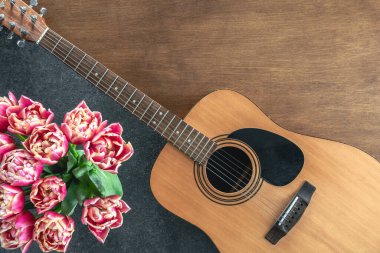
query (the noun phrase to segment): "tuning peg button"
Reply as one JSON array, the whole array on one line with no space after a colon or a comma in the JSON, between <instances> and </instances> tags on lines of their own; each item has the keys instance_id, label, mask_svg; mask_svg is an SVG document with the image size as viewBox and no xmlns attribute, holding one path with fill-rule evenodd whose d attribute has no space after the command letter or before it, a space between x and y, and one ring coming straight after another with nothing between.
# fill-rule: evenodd
<instances>
[{"instance_id":1,"label":"tuning peg button","mask_svg":"<svg viewBox=\"0 0 380 253\"><path fill-rule=\"evenodd\" d=\"M14 32L10 32L7 37L7 39L12 40L14 36Z\"/></svg>"},{"instance_id":2,"label":"tuning peg button","mask_svg":"<svg viewBox=\"0 0 380 253\"><path fill-rule=\"evenodd\" d=\"M30 6L33 7L37 6L38 4L38 0L30 0Z\"/></svg>"},{"instance_id":3,"label":"tuning peg button","mask_svg":"<svg viewBox=\"0 0 380 253\"><path fill-rule=\"evenodd\" d=\"M47 12L47 8L43 7L40 9L40 15L41 17L45 15Z\"/></svg>"},{"instance_id":4,"label":"tuning peg button","mask_svg":"<svg viewBox=\"0 0 380 253\"><path fill-rule=\"evenodd\" d=\"M26 6L22 6L20 7L21 15L25 15L27 8Z\"/></svg>"},{"instance_id":5,"label":"tuning peg button","mask_svg":"<svg viewBox=\"0 0 380 253\"><path fill-rule=\"evenodd\" d=\"M15 28L16 24L14 21L10 21L9 24L10 31L11 30L13 30Z\"/></svg>"},{"instance_id":6,"label":"tuning peg button","mask_svg":"<svg viewBox=\"0 0 380 253\"><path fill-rule=\"evenodd\" d=\"M23 27L21 27L20 30L21 36L26 36L28 34L27 30Z\"/></svg>"},{"instance_id":7,"label":"tuning peg button","mask_svg":"<svg viewBox=\"0 0 380 253\"><path fill-rule=\"evenodd\" d=\"M30 16L31 20L31 21L33 24L36 23L37 19L37 16L36 15L32 15Z\"/></svg>"},{"instance_id":8,"label":"tuning peg button","mask_svg":"<svg viewBox=\"0 0 380 253\"><path fill-rule=\"evenodd\" d=\"M25 47L26 42L25 39L22 39L17 41L17 46L21 48Z\"/></svg>"},{"instance_id":9,"label":"tuning peg button","mask_svg":"<svg viewBox=\"0 0 380 253\"><path fill-rule=\"evenodd\" d=\"M15 0L9 0L9 1L12 6L17 2Z\"/></svg>"},{"instance_id":10,"label":"tuning peg button","mask_svg":"<svg viewBox=\"0 0 380 253\"><path fill-rule=\"evenodd\" d=\"M2 22L4 20L5 16L4 14L0 14L0 22Z\"/></svg>"}]
</instances>

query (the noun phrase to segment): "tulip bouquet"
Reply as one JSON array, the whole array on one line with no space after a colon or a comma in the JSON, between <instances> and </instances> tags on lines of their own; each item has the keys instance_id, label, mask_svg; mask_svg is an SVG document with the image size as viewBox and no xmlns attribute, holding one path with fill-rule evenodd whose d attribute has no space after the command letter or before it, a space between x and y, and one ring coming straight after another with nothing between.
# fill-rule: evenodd
<instances>
[{"instance_id":1,"label":"tulip bouquet","mask_svg":"<svg viewBox=\"0 0 380 253\"><path fill-rule=\"evenodd\" d=\"M121 137L122 131L121 125L117 123L107 125L107 121L102 121L101 113L91 111L84 101L65 115L63 122L60 126L52 122L55 115L40 103L23 96L18 101L11 91L7 97L0 97L0 239L1 247L8 249L20 248L23 253L27 251L32 242L36 241L43 252L56 251L65 252L74 232L74 222L71 216L78 205L82 207L82 216L81 221L100 242L104 242L110 230L121 226L123 222L122 214L127 212L131 209L121 198L123 191L117 174L122 162L126 161L133 155L133 149L130 143L125 142Z\"/></svg>"}]
</instances>

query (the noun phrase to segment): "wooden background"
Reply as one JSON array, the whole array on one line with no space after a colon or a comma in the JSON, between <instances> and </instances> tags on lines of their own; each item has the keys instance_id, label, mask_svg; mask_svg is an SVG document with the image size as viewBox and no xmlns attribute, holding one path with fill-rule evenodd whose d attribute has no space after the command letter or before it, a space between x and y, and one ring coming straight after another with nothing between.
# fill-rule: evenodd
<instances>
[{"instance_id":1,"label":"wooden background","mask_svg":"<svg viewBox=\"0 0 380 253\"><path fill-rule=\"evenodd\" d=\"M75 0L55 1L41 0L42 5L48 7L47 24L57 31L170 109L182 116L202 97L217 89L233 89L246 95L277 123L290 130L310 135L341 141L356 146L380 160L380 1L376 0L260 0L256 1L176 0L131 0L127 1L119 0L108 1L100 0Z\"/></svg>"}]
</instances>

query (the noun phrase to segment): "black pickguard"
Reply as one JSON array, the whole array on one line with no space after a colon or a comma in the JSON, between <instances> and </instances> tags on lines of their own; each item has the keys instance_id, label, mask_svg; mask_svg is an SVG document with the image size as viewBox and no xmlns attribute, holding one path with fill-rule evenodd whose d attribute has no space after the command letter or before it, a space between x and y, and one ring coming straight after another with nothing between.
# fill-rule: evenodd
<instances>
[{"instance_id":1,"label":"black pickguard","mask_svg":"<svg viewBox=\"0 0 380 253\"><path fill-rule=\"evenodd\" d=\"M229 138L237 139L242 141L249 145L256 153L260 161L262 171L261 174L263 179L273 185L282 186L292 182L302 169L304 162L304 156L300 148L292 142L281 136L265 130L252 128L247 128L238 130L230 134Z\"/></svg>"}]
</instances>

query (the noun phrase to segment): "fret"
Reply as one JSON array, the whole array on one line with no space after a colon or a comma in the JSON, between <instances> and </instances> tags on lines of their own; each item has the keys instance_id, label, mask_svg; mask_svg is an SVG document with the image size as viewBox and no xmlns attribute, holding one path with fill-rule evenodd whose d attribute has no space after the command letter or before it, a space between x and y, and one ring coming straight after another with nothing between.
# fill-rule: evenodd
<instances>
[{"instance_id":1,"label":"fret","mask_svg":"<svg viewBox=\"0 0 380 253\"><path fill-rule=\"evenodd\" d=\"M86 52L84 55L77 65L74 70L77 71L77 69L82 62L85 58L87 56Z\"/></svg>"},{"instance_id":2,"label":"fret","mask_svg":"<svg viewBox=\"0 0 380 253\"><path fill-rule=\"evenodd\" d=\"M177 116L174 115L170 122L169 122L163 131L162 130L161 136L163 136L165 132L175 118Z\"/></svg>"},{"instance_id":3,"label":"fret","mask_svg":"<svg viewBox=\"0 0 380 253\"><path fill-rule=\"evenodd\" d=\"M181 123L182 122L184 121L181 119L180 120L178 124L175 129L174 129L172 133L169 137L168 139L170 142L170 139L172 136L176 131L178 127Z\"/></svg>"},{"instance_id":4,"label":"fret","mask_svg":"<svg viewBox=\"0 0 380 253\"><path fill-rule=\"evenodd\" d=\"M125 83L125 84L115 99L116 100L117 100L124 90L125 88L128 84L128 82Z\"/></svg>"},{"instance_id":5,"label":"fret","mask_svg":"<svg viewBox=\"0 0 380 253\"><path fill-rule=\"evenodd\" d=\"M103 74L102 76L98 81L96 85L96 88L99 84L103 79L107 73L108 73L109 69L106 69L106 70Z\"/></svg>"},{"instance_id":6,"label":"fret","mask_svg":"<svg viewBox=\"0 0 380 253\"><path fill-rule=\"evenodd\" d=\"M115 83L117 81L118 77L116 74L116 77L109 87L106 92L107 95L109 91Z\"/></svg>"},{"instance_id":7,"label":"fret","mask_svg":"<svg viewBox=\"0 0 380 253\"><path fill-rule=\"evenodd\" d=\"M134 114L136 110L139 106L145 97L147 95L144 94L139 102L136 106L135 108L132 112L132 114Z\"/></svg>"},{"instance_id":8,"label":"fret","mask_svg":"<svg viewBox=\"0 0 380 253\"><path fill-rule=\"evenodd\" d=\"M53 52L56 48L63 38L64 37L60 37L60 38L51 51L53 54Z\"/></svg>"},{"instance_id":9,"label":"fret","mask_svg":"<svg viewBox=\"0 0 380 253\"><path fill-rule=\"evenodd\" d=\"M149 127L149 125L152 120L152 118L153 120L156 114L157 114L161 107L161 106L160 104L157 110L153 115L152 117L147 124Z\"/></svg>"},{"instance_id":10,"label":"fret","mask_svg":"<svg viewBox=\"0 0 380 253\"><path fill-rule=\"evenodd\" d=\"M206 157L210 151L213 147L214 146L212 143L210 147L204 155L202 159L198 161L201 163L203 162L203 161Z\"/></svg>"},{"instance_id":11,"label":"fret","mask_svg":"<svg viewBox=\"0 0 380 253\"><path fill-rule=\"evenodd\" d=\"M97 60L86 76L85 79L87 79L98 63Z\"/></svg>"},{"instance_id":12,"label":"fret","mask_svg":"<svg viewBox=\"0 0 380 253\"><path fill-rule=\"evenodd\" d=\"M141 120L147 111L153 103L155 101L152 100L141 116L138 118Z\"/></svg>"},{"instance_id":13,"label":"fret","mask_svg":"<svg viewBox=\"0 0 380 253\"><path fill-rule=\"evenodd\" d=\"M197 156L197 158L196 156L194 160L197 161L198 161L198 157L199 157L201 153L202 155L202 152L208 144L210 140L209 138L206 143L203 147L199 152Z\"/></svg>"},{"instance_id":14,"label":"fret","mask_svg":"<svg viewBox=\"0 0 380 253\"><path fill-rule=\"evenodd\" d=\"M63 60L63 62L65 62L69 56L72 51L73 51L75 47L73 44L71 49Z\"/></svg>"},{"instance_id":15,"label":"fret","mask_svg":"<svg viewBox=\"0 0 380 253\"><path fill-rule=\"evenodd\" d=\"M205 137L204 134L201 139L196 146L192 152L191 151L190 157L192 157L194 153L197 149Z\"/></svg>"},{"instance_id":16,"label":"fret","mask_svg":"<svg viewBox=\"0 0 380 253\"><path fill-rule=\"evenodd\" d=\"M126 107L126 105L127 107L130 100L136 92L137 91L136 87L134 91L132 94L128 99L124 106L125 109Z\"/></svg>"},{"instance_id":17,"label":"fret","mask_svg":"<svg viewBox=\"0 0 380 253\"><path fill-rule=\"evenodd\" d=\"M176 143L180 138L183 133L188 126L187 123L184 129L183 129L181 133L173 144L174 145L176 145Z\"/></svg>"},{"instance_id":18,"label":"fret","mask_svg":"<svg viewBox=\"0 0 380 253\"><path fill-rule=\"evenodd\" d=\"M190 132L186 138L184 140L179 148L181 149L183 145L187 142L188 138L192 135L191 134L194 130L194 128L192 128Z\"/></svg>"},{"instance_id":19,"label":"fret","mask_svg":"<svg viewBox=\"0 0 380 253\"><path fill-rule=\"evenodd\" d=\"M46 49L87 80L100 89L119 103L126 109L143 121L155 131L159 133L169 142L195 161L201 163L212 153L217 144L210 139L162 106L129 83L121 78L99 62L53 31L49 29L45 33L49 36L41 37L40 45ZM173 125L176 128L172 129Z\"/></svg>"},{"instance_id":20,"label":"fret","mask_svg":"<svg viewBox=\"0 0 380 253\"><path fill-rule=\"evenodd\" d=\"M186 154L188 150L196 139L200 133L200 131L199 133L198 130L196 135L191 142L190 142L188 147L185 151Z\"/></svg>"},{"instance_id":21,"label":"fret","mask_svg":"<svg viewBox=\"0 0 380 253\"><path fill-rule=\"evenodd\" d=\"M157 125L154 130L156 131L156 130L161 123L168 113L170 111L167 111L163 117L162 117L160 121Z\"/></svg>"}]
</instances>

